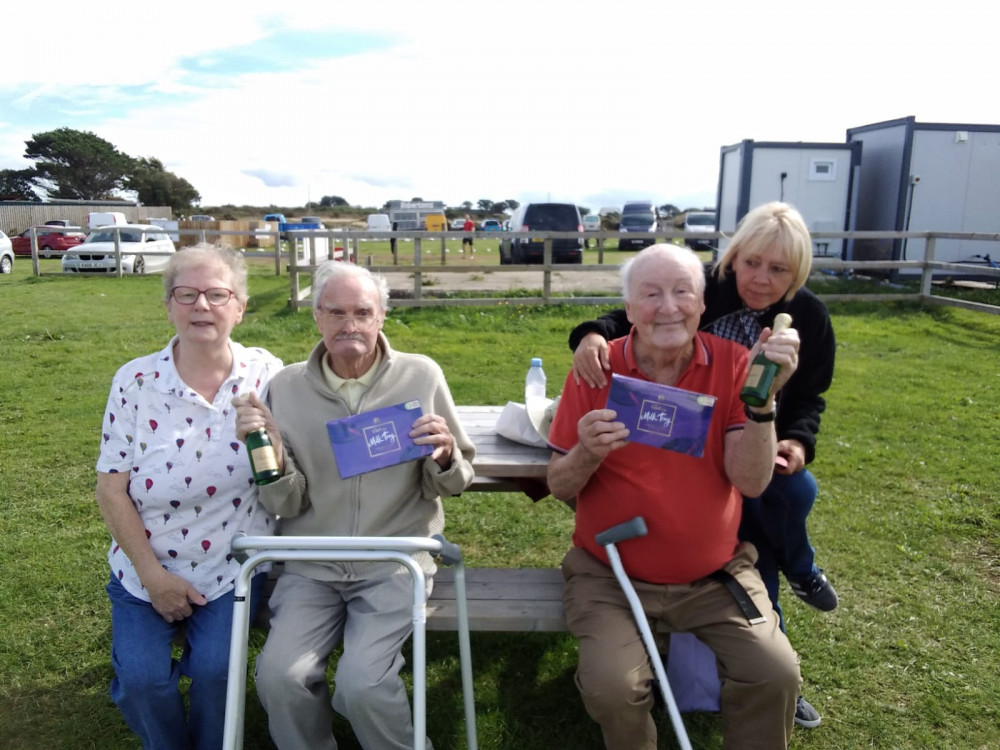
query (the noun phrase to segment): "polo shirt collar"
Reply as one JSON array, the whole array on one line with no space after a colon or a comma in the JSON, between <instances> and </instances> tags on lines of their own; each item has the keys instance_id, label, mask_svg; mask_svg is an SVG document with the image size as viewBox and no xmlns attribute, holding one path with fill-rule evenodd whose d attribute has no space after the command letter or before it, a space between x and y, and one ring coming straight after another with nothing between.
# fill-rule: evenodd
<instances>
[{"instance_id":1,"label":"polo shirt collar","mask_svg":"<svg viewBox=\"0 0 1000 750\"><path fill-rule=\"evenodd\" d=\"M634 352L634 340L637 329L633 326L623 345L623 353L628 376L649 380L648 378L640 369L635 359ZM696 332L694 339L694 345L693 356L687 367L698 366L708 366L710 362L709 352L701 332Z\"/></svg>"}]
</instances>

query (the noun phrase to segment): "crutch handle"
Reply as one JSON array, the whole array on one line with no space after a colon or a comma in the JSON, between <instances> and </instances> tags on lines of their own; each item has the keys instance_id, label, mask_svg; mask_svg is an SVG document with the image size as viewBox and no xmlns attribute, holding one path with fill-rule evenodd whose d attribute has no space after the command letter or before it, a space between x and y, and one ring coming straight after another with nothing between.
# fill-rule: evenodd
<instances>
[{"instance_id":1,"label":"crutch handle","mask_svg":"<svg viewBox=\"0 0 1000 750\"><path fill-rule=\"evenodd\" d=\"M431 537L441 544L441 548L437 555L443 564L448 565L454 565L463 560L459 545L449 542L442 534L436 534Z\"/></svg>"},{"instance_id":2,"label":"crutch handle","mask_svg":"<svg viewBox=\"0 0 1000 750\"><path fill-rule=\"evenodd\" d=\"M596 543L605 548L608 544L617 543L636 537L646 536L647 532L647 527L643 517L637 516L630 520L617 525L596 535Z\"/></svg>"}]
</instances>

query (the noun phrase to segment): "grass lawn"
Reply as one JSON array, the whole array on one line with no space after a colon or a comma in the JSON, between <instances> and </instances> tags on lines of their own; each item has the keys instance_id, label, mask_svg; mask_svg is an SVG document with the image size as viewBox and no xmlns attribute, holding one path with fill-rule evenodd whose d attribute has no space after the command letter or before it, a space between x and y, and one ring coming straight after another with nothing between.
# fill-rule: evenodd
<instances>
[{"instance_id":1,"label":"grass lawn","mask_svg":"<svg viewBox=\"0 0 1000 750\"><path fill-rule=\"evenodd\" d=\"M830 307L838 339L838 362L813 468L821 489L810 527L819 558L841 595L840 609L824 615L783 594L791 641L801 654L805 695L824 716L819 729L794 731L793 749L1000 748L1000 606L1000 528L997 435L1000 428L1000 318L961 310L900 304L850 303ZM0 747L54 750L135 748L136 744L109 698L109 609L105 594L107 533L92 498L101 419L112 374L123 362L162 347L171 333L161 303L160 278L103 279L29 276L30 263L21 261L11 276L0 277L0 359L5 387L0 404L0 585ZM595 307L534 307L506 303L497 307L404 309L391 312L385 330L397 349L424 352L442 364L458 403L496 403L520 399L530 356L543 356L551 392L561 384L570 365L566 334L575 323L602 311ZM480 747L494 749L601 748L598 730L585 714L572 682L576 646L569 636L554 634L472 634ZM520 495L470 493L445 500L449 536L463 547L470 566L557 565L570 540L570 512L550 497L535 504ZM289 283L262 263L253 270L249 313L233 336L242 342L265 346L289 363L304 358L317 337L310 315L285 309ZM437 750L465 747L455 635L431 633L428 638L428 728ZM720 719L705 714L685 716L695 748L721 748ZM271 748L264 716L250 684L247 706L247 748ZM343 721L335 729L341 749L358 747ZM661 747L674 747L668 720L661 718Z\"/></svg>"}]
</instances>

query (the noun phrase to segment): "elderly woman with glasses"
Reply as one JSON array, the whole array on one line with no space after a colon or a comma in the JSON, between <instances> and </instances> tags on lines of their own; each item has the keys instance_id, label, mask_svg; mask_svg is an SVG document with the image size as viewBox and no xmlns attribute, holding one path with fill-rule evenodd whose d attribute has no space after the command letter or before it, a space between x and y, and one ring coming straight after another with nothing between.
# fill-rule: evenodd
<instances>
[{"instance_id":1,"label":"elderly woman with glasses","mask_svg":"<svg viewBox=\"0 0 1000 750\"><path fill-rule=\"evenodd\" d=\"M164 303L175 334L164 350L132 360L115 374L103 422L96 491L97 504L112 536L108 557L111 578L106 588L111 603L113 676L110 695L145 748L220 748L222 741L234 581L240 567L230 554L230 540L237 534L272 534L275 518L260 504L245 445L237 440L234 397L266 396L270 380L282 367L282 362L263 349L245 347L229 338L247 306L247 268L240 254L201 244L172 255L164 275ZM182 674L190 678L188 712L177 684ZM172 659L172 645L183 632L183 648L179 661ZM253 584L258 594L267 571L261 570Z\"/></svg>"},{"instance_id":2,"label":"elderly woman with glasses","mask_svg":"<svg viewBox=\"0 0 1000 750\"><path fill-rule=\"evenodd\" d=\"M261 502L281 517L282 534L309 536L428 536L444 531L442 496L457 496L472 483L474 447L460 423L442 368L427 356L394 350L383 330L390 293L385 278L353 264L330 261L317 268L314 286L314 318L321 338L306 361L290 365L272 381L266 406L254 397L239 405L238 435L265 427L276 449L281 478L261 488ZM412 631L412 584L409 572L397 563L367 562L327 563L288 561L268 602L273 613L268 638L256 662L256 690L268 715L270 735L278 748L336 749L332 730L334 709L349 720L360 745L365 748L413 747L412 716L400 670L404 662L401 649ZM416 401L424 412L409 424L396 422L396 429L431 450L426 456L358 474L356 463L340 466L331 446L327 421ZM340 644L332 701L326 681L327 662ZM436 569L428 554L415 555L426 574L429 588Z\"/></svg>"}]
</instances>

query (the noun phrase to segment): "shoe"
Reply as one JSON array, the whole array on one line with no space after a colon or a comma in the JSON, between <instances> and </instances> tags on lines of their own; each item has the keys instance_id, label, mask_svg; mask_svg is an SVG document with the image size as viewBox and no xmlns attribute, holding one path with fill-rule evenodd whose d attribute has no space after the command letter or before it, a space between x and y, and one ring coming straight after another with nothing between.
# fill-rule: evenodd
<instances>
[{"instance_id":1,"label":"shoe","mask_svg":"<svg viewBox=\"0 0 1000 750\"><path fill-rule=\"evenodd\" d=\"M819 569L815 574L806 579L799 581L790 581L792 591L805 603L821 611L832 611L838 606L839 600L836 592L823 572Z\"/></svg>"},{"instance_id":2,"label":"shoe","mask_svg":"<svg viewBox=\"0 0 1000 750\"><path fill-rule=\"evenodd\" d=\"M804 728L810 729L818 727L822 720L816 709L801 696L797 697L796 709L794 719L795 723Z\"/></svg>"}]
</instances>

